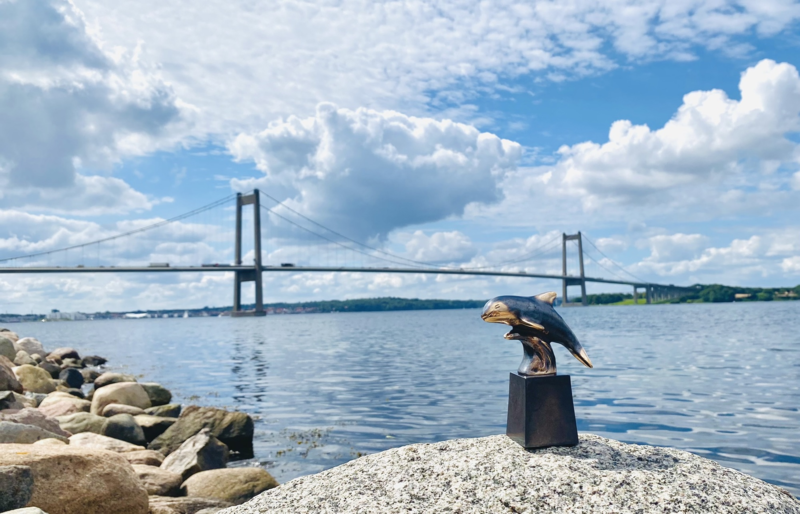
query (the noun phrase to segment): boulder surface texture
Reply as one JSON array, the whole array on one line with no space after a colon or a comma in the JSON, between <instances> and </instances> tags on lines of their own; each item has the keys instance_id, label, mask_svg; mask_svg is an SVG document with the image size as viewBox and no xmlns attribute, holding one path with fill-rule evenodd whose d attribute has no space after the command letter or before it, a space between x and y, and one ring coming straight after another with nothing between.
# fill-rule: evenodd
<instances>
[{"instance_id":1,"label":"boulder surface texture","mask_svg":"<svg viewBox=\"0 0 800 514\"><path fill-rule=\"evenodd\" d=\"M91 413L100 415L105 407L110 404L120 404L133 406L143 409L151 407L150 399L142 386L135 382L120 382L107 385L95 391L92 399L91 408Z\"/></svg>"},{"instance_id":2,"label":"boulder surface texture","mask_svg":"<svg viewBox=\"0 0 800 514\"><path fill-rule=\"evenodd\" d=\"M222 508L230 506L230 503L218 500L208 498L186 497L175 497L155 496L149 497L150 503L150 514L199 514L216 513Z\"/></svg>"},{"instance_id":3,"label":"boulder surface texture","mask_svg":"<svg viewBox=\"0 0 800 514\"><path fill-rule=\"evenodd\" d=\"M230 451L239 453L240 458L249 458L253 456L253 446L254 422L250 416L242 412L232 412L210 407L188 406L181 414L177 421L162 434L150 443L149 449L156 450L168 455L182 445L188 439L204 429L209 429L211 434L227 446Z\"/></svg>"},{"instance_id":4,"label":"boulder surface texture","mask_svg":"<svg viewBox=\"0 0 800 514\"><path fill-rule=\"evenodd\" d=\"M196 497L214 498L230 502L234 504L240 504L267 490L278 486L277 481L264 469L253 467L241 467L212 470L196 473L184 482L182 488L187 496Z\"/></svg>"},{"instance_id":5,"label":"boulder surface texture","mask_svg":"<svg viewBox=\"0 0 800 514\"><path fill-rule=\"evenodd\" d=\"M208 429L203 429L196 435L184 442L179 448L164 459L161 468L181 475L184 480L196 473L213 469L225 468L229 458L229 452L227 447L213 436Z\"/></svg>"},{"instance_id":6,"label":"boulder surface texture","mask_svg":"<svg viewBox=\"0 0 800 514\"><path fill-rule=\"evenodd\" d=\"M363 457L324 472L299 478L266 492L246 503L220 512L225 514L341 512L358 513L429 512L490 513L508 512L527 513L545 512L576 513L617 512L685 513L800 513L800 502L784 490L701 457L679 450L641 445L631 445L583 433L578 446L527 451L504 435L406 446Z\"/></svg>"},{"instance_id":7,"label":"boulder surface texture","mask_svg":"<svg viewBox=\"0 0 800 514\"><path fill-rule=\"evenodd\" d=\"M0 444L8 444L12 443L21 444L30 444L43 439L53 438L66 442L68 438L53 433L34 425L30 425L9 421L0 421Z\"/></svg>"},{"instance_id":8,"label":"boulder surface texture","mask_svg":"<svg viewBox=\"0 0 800 514\"><path fill-rule=\"evenodd\" d=\"M40 508L49 514L148 514L148 494L140 483L130 464L122 457L111 452L61 446L15 445L0 446L0 465L20 465L31 467L34 481L33 493L27 506Z\"/></svg>"},{"instance_id":9,"label":"boulder surface texture","mask_svg":"<svg viewBox=\"0 0 800 514\"><path fill-rule=\"evenodd\" d=\"M30 499L33 493L34 478L31 468L27 466L11 465L13 466L0 466L0 512L3 512L24 507Z\"/></svg>"},{"instance_id":10,"label":"boulder surface texture","mask_svg":"<svg viewBox=\"0 0 800 514\"><path fill-rule=\"evenodd\" d=\"M56 388L49 373L43 369L27 364L14 368L15 375L26 391L47 394L53 392Z\"/></svg>"}]
</instances>

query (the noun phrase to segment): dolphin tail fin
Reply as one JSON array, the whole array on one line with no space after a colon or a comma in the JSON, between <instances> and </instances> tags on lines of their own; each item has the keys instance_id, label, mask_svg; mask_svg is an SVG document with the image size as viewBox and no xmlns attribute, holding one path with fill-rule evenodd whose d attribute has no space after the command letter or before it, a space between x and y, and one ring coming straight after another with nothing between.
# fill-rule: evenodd
<instances>
[{"instance_id":1,"label":"dolphin tail fin","mask_svg":"<svg viewBox=\"0 0 800 514\"><path fill-rule=\"evenodd\" d=\"M573 356L583 364L589 368L593 368L593 365L588 355L584 349L578 341L573 341L572 345L566 347Z\"/></svg>"}]
</instances>

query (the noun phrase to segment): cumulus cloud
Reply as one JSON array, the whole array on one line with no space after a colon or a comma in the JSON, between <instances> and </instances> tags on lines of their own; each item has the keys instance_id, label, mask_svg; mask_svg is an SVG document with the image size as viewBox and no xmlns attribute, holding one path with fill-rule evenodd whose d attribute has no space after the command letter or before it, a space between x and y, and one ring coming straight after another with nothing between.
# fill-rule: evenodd
<instances>
[{"instance_id":1,"label":"cumulus cloud","mask_svg":"<svg viewBox=\"0 0 800 514\"><path fill-rule=\"evenodd\" d=\"M741 99L729 98L722 90L696 91L686 94L676 113L663 127L655 129L623 119L612 124L607 143L589 141L559 148L555 165L519 169L507 175L503 185L506 201L492 212L507 211L524 212L535 202L538 209L556 208L571 217L570 222L585 222L585 213L592 213L592 222L627 221L667 216L671 219L709 219L724 215L758 212L764 214L797 208L796 195L797 174L800 167L800 147L793 136L800 128L800 76L794 65L764 60L742 73L739 85ZM477 207L470 217L479 218L487 209Z\"/></svg>"},{"instance_id":2,"label":"cumulus cloud","mask_svg":"<svg viewBox=\"0 0 800 514\"><path fill-rule=\"evenodd\" d=\"M409 235L405 245L406 253L412 259L427 262L462 262L472 257L477 251L469 237L459 231L445 232L438 232L428 235L420 229Z\"/></svg>"},{"instance_id":3,"label":"cumulus cloud","mask_svg":"<svg viewBox=\"0 0 800 514\"><path fill-rule=\"evenodd\" d=\"M706 236L699 234L686 234L678 233L669 235L659 235L651 237L642 243L647 245L650 249L651 253L647 260L654 262L667 262L695 258L699 252L706 248L708 240Z\"/></svg>"},{"instance_id":4,"label":"cumulus cloud","mask_svg":"<svg viewBox=\"0 0 800 514\"><path fill-rule=\"evenodd\" d=\"M237 191L260 187L280 193L288 206L335 229L345 227L348 234L361 240L373 238L383 239L394 229L410 225L435 221L462 214L466 206L474 202L491 203L502 198L496 184L508 171L513 170L521 153L520 145L467 125L445 120L412 117L391 111L378 111L362 108L355 111L321 103L314 117L305 118L293 117L273 123L262 132L241 134L230 143L229 150L238 161L252 161L266 175L261 179L233 180L232 185Z\"/></svg>"},{"instance_id":5,"label":"cumulus cloud","mask_svg":"<svg viewBox=\"0 0 800 514\"><path fill-rule=\"evenodd\" d=\"M89 266L145 266L151 262L167 262L173 265L198 265L202 263L232 262L231 233L233 223L229 220L223 220L224 226L188 220L178 221L118 239L110 238L162 223L163 219L155 218L120 221L105 225L94 221L77 220L53 215L33 214L17 210L0 210L0 267L36 266L34 265L73 267L80 265ZM15 258L29 255L34 257L22 259ZM68 251L57 251L65 248L74 248ZM100 240L106 240L97 244L91 244Z\"/></svg>"},{"instance_id":6,"label":"cumulus cloud","mask_svg":"<svg viewBox=\"0 0 800 514\"><path fill-rule=\"evenodd\" d=\"M0 129L0 197L6 206L26 206L31 203L62 211L77 210L87 214L149 208L152 202L121 181L104 176L88 176L88 170L106 170L122 156L146 152L163 145L167 127L180 120L179 104L169 87L134 55L118 49L109 53L89 34L81 13L67 0L0 0Z\"/></svg>"},{"instance_id":7,"label":"cumulus cloud","mask_svg":"<svg viewBox=\"0 0 800 514\"><path fill-rule=\"evenodd\" d=\"M793 285L787 281L800 279L800 267L796 267L800 250L800 227L791 226L781 229L767 229L749 237L733 239L727 246L716 246L709 244L709 238L699 234L661 234L640 240L636 246L650 248L650 255L630 267L637 273L649 273L664 277L679 277L686 281L707 283L720 280L722 276L730 283L748 283L755 277L760 283L767 279L776 285Z\"/></svg>"},{"instance_id":8,"label":"cumulus cloud","mask_svg":"<svg viewBox=\"0 0 800 514\"><path fill-rule=\"evenodd\" d=\"M202 130L213 133L239 131L243 124L257 130L278 115L310 113L319 101L331 101L346 107L388 108L420 114L468 104L476 93L502 91L506 80L528 74L555 81L604 71L619 65L658 59L688 60L703 50L747 53L747 38L774 36L800 19L800 8L796 3L777 0L744 3L736 0L667 2L652 0L631 2L486 0L479 2L441 0L434 2L364 2L357 0L330 2L297 2L293 0L207 0L203 2L143 0L134 3L75 0L109 42L127 47L142 39L181 97L201 108ZM475 115L468 109L461 111L466 118Z\"/></svg>"}]
</instances>

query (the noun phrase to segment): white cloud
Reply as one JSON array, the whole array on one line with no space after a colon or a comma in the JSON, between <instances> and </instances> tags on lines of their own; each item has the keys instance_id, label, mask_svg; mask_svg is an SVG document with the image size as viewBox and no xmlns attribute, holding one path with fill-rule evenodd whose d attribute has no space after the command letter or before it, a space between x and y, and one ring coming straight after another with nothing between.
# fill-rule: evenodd
<instances>
[{"instance_id":1,"label":"white cloud","mask_svg":"<svg viewBox=\"0 0 800 514\"><path fill-rule=\"evenodd\" d=\"M435 232L429 236L420 230L416 230L405 243L406 253L414 260L426 262L463 262L476 254L477 250L473 245L469 237L459 231L445 232Z\"/></svg>"},{"instance_id":2,"label":"white cloud","mask_svg":"<svg viewBox=\"0 0 800 514\"><path fill-rule=\"evenodd\" d=\"M589 142L559 149L561 159L556 169L561 187L582 197L585 206L592 210L610 203L642 204L652 201L654 193L663 197L664 192L704 184L734 186L748 170L748 160L791 162L796 145L786 138L786 134L800 129L800 76L792 65L765 60L744 72L740 84L741 100L730 99L722 90L698 91L687 94L677 113L663 128L654 131L643 125L635 125L626 120L614 122L609 133L609 141L601 145Z\"/></svg>"},{"instance_id":3,"label":"white cloud","mask_svg":"<svg viewBox=\"0 0 800 514\"><path fill-rule=\"evenodd\" d=\"M790 226L780 229L766 229L750 237L733 239L728 246L709 246L707 237L699 234L674 234L653 236L639 242L637 246L650 248L650 255L630 267L636 274L649 273L664 277L677 277L686 282L697 282L708 283L723 280L727 283L736 284L752 282L753 278L762 283L767 279L775 285L793 285L793 281L800 279L800 267L794 267L799 261L797 255L800 250L800 227Z\"/></svg>"},{"instance_id":4,"label":"white cloud","mask_svg":"<svg viewBox=\"0 0 800 514\"><path fill-rule=\"evenodd\" d=\"M762 215L798 209L796 190L800 150L792 135L800 129L800 75L793 65L763 60L742 74L740 84L741 100L729 98L722 90L696 91L686 94L675 115L662 128L654 129L624 119L613 123L606 143L585 142L560 148L555 165L519 169L505 176L502 187L506 198L498 207L472 207L468 217L475 220L502 212L511 213L506 219L521 219L523 224L534 200L538 210L558 210L561 215L557 220L562 227L565 222L582 227L617 221L636 222L645 219L689 220L714 219L723 216L757 213ZM586 213L592 214L587 224Z\"/></svg>"},{"instance_id":5,"label":"white cloud","mask_svg":"<svg viewBox=\"0 0 800 514\"><path fill-rule=\"evenodd\" d=\"M331 2L297 2L293 0L207 0L203 2L142 0L135 3L75 0L109 44L129 47L142 40L155 61L163 64L163 71L182 98L201 108L199 130L206 134L260 129L277 116L306 115L322 100L350 108L365 107L423 114L467 104L476 92L501 91L508 79L528 74L559 79L601 72L619 64L657 59L692 60L699 49L746 53L745 37L775 35L800 19L800 7L794 2L770 0L755 3L732 0L664 2L660 0L597 2L592 0L556 1L486 0L478 3L455 0L408 2L365 2L354 0Z\"/></svg>"},{"instance_id":6,"label":"white cloud","mask_svg":"<svg viewBox=\"0 0 800 514\"><path fill-rule=\"evenodd\" d=\"M788 257L782 260L781 267L785 273L791 273L800 274L800 256L795 256L793 257Z\"/></svg>"},{"instance_id":7,"label":"white cloud","mask_svg":"<svg viewBox=\"0 0 800 514\"><path fill-rule=\"evenodd\" d=\"M334 229L346 227L348 234L358 239L383 238L393 229L461 215L468 204L476 202L491 203L500 199L497 182L508 171L514 169L521 152L520 145L467 125L445 120L411 117L393 111L355 110L341 109L329 104L320 104L316 116L302 119L294 116L271 124L266 130L252 134L240 134L228 147L237 160L252 160L265 175L264 179L232 180L235 189L244 190L261 186L287 200L286 204L314 219L321 220Z\"/></svg>"},{"instance_id":8,"label":"white cloud","mask_svg":"<svg viewBox=\"0 0 800 514\"><path fill-rule=\"evenodd\" d=\"M168 262L174 265L199 265L203 263L232 262L231 233L233 221L225 219L216 220L223 226L189 220L175 222L116 240L110 240L97 244L90 243L154 225L164 221L159 218L128 220L105 225L91 221L76 220L53 215L32 214L16 210L0 210L0 260L35 254L40 254L34 257L0 262L0 267L13 267L38 265L72 267L80 265L89 266L145 266L151 262ZM79 247L65 252L46 253L68 247Z\"/></svg>"},{"instance_id":9,"label":"white cloud","mask_svg":"<svg viewBox=\"0 0 800 514\"><path fill-rule=\"evenodd\" d=\"M150 201L118 179L88 175L88 170L108 170L121 156L146 153L165 144L167 126L179 122L179 104L170 89L154 71L139 61L138 54L121 51L108 52L88 33L81 13L67 0L0 0L0 184L0 196L6 206L35 204L59 211L75 210L88 214L115 210L119 212L150 207Z\"/></svg>"},{"instance_id":10,"label":"white cloud","mask_svg":"<svg viewBox=\"0 0 800 514\"><path fill-rule=\"evenodd\" d=\"M644 242L650 248L651 254L647 260L654 262L666 262L696 258L699 252L706 248L708 241L706 236L699 234L686 234L678 233L669 235L659 235L651 237Z\"/></svg>"}]
</instances>

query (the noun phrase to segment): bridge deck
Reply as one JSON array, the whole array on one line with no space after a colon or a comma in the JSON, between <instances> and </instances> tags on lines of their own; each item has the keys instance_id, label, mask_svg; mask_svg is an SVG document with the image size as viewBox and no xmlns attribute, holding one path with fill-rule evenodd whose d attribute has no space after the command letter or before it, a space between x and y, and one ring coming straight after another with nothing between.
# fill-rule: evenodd
<instances>
[{"instance_id":1,"label":"bridge deck","mask_svg":"<svg viewBox=\"0 0 800 514\"><path fill-rule=\"evenodd\" d=\"M263 266L262 272L333 272L431 274L485 276L551 279L557 280L570 279L577 279L580 277L535 273L490 271L459 269L392 268L325 267L284 266ZM254 271L254 266L131 266L129 267L26 267L0 268L0 274L57 273L120 273L209 272ZM652 286L667 287L675 289L690 289L685 287L639 282L606 279L595 277L584 277L587 282L637 286L641 287Z\"/></svg>"}]
</instances>

